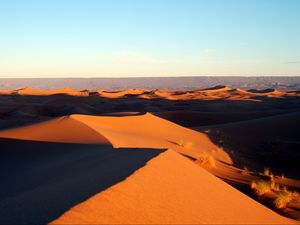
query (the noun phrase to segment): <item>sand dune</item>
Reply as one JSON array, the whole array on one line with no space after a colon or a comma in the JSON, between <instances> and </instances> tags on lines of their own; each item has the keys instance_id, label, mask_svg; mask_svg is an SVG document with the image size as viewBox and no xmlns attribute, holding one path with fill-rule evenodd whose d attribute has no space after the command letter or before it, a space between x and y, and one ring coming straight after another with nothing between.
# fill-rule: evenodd
<instances>
[{"instance_id":1,"label":"sand dune","mask_svg":"<svg viewBox=\"0 0 300 225\"><path fill-rule=\"evenodd\" d=\"M0 94L5 95L11 95L9 94L28 96L45 96L58 95L83 96L87 96L97 94L101 97L112 99L128 97L133 96L146 99L151 99L162 98L170 100L187 100L200 99L205 100L226 98L235 99L239 96L239 98L250 99L254 99L258 96L263 96L272 98L284 96L296 96L300 95L296 92L284 91L279 91L274 89L256 90L258 89L243 90L239 88L233 89L227 86L216 86L211 88L196 90L184 90L180 91L168 90L150 90L130 89L114 91L100 90L83 90L83 91L67 88L60 89L54 90L38 90L30 88L25 88L14 90L1 90Z\"/></svg>"},{"instance_id":2,"label":"sand dune","mask_svg":"<svg viewBox=\"0 0 300 225\"><path fill-rule=\"evenodd\" d=\"M38 90L30 88L21 88L23 89L18 89L11 92L11 94L23 95L40 96L45 96L61 94L69 95L74 96L88 96L89 92L87 91L81 91L73 89L67 88L60 89L54 90Z\"/></svg>"},{"instance_id":3,"label":"sand dune","mask_svg":"<svg viewBox=\"0 0 300 225\"><path fill-rule=\"evenodd\" d=\"M52 142L67 143L95 144L111 144L108 140L99 133L94 130L86 125L72 118L72 116L65 116L40 123L18 128L0 131L0 138L7 138L24 140Z\"/></svg>"},{"instance_id":4,"label":"sand dune","mask_svg":"<svg viewBox=\"0 0 300 225\"><path fill-rule=\"evenodd\" d=\"M51 224L160 224L291 224L294 222L278 215L233 188L210 174L193 163L174 152L170 150L148 162L146 166L140 169L124 181L96 195L85 202L76 206L56 220Z\"/></svg>"},{"instance_id":5,"label":"sand dune","mask_svg":"<svg viewBox=\"0 0 300 225\"><path fill-rule=\"evenodd\" d=\"M9 138L25 140L70 143L95 144L111 144L116 148L171 148L185 154L197 159L201 153L208 152L215 155L217 159L230 163L230 159L225 152L220 149L214 144L210 140L206 135L183 127L148 113L143 115L113 116L102 116L72 115L63 117L28 126L0 131L0 138ZM192 145L188 150L179 145L182 141L183 144L190 142Z\"/></svg>"},{"instance_id":6,"label":"sand dune","mask_svg":"<svg viewBox=\"0 0 300 225\"><path fill-rule=\"evenodd\" d=\"M299 148L299 135L300 113L298 112L273 116L253 120L231 123L220 125L205 127L194 128L201 131L208 129L211 129L211 137L216 132L222 133L222 137L229 150L235 150L234 154L230 154L236 163L240 162L240 167L245 166L262 171L264 167L270 167L278 174L285 173L285 174L300 179L299 175L297 172L297 161L299 158L297 149ZM245 165L241 165L242 162Z\"/></svg>"},{"instance_id":7,"label":"sand dune","mask_svg":"<svg viewBox=\"0 0 300 225\"><path fill-rule=\"evenodd\" d=\"M163 150L155 149L119 149L117 151L108 145L96 145L55 143L36 141L29 141L6 139L0 139L0 179L1 183L0 188L0 224L46 224L55 219L72 207L88 199L98 193L123 180L139 168L145 165L147 161L161 153Z\"/></svg>"}]
</instances>

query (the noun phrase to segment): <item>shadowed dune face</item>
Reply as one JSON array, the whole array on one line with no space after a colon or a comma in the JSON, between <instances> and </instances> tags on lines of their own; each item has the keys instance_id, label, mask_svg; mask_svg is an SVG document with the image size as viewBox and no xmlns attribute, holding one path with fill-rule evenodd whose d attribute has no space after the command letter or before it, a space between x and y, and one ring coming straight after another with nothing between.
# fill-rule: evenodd
<instances>
[{"instance_id":1,"label":"shadowed dune face","mask_svg":"<svg viewBox=\"0 0 300 225\"><path fill-rule=\"evenodd\" d=\"M245 166L255 171L263 171L264 167L272 168L272 171L278 174L284 173L285 175L299 179L298 167L299 168L298 163L300 159L299 149L300 145L300 135L299 131L300 119L300 112L295 112L293 113L273 116L252 120L225 124L212 126L198 127L193 128L196 130L203 131L209 129L210 133L209 135L216 144L222 139L222 145L236 164L241 168Z\"/></svg>"},{"instance_id":2,"label":"shadowed dune face","mask_svg":"<svg viewBox=\"0 0 300 225\"><path fill-rule=\"evenodd\" d=\"M139 168L145 165L147 161L163 152L163 150L153 149L121 149L115 150L111 147L106 145L88 145L55 143L1 139L0 140L1 147L0 152L0 224L44 224L49 222L56 218L68 209L98 193L123 180Z\"/></svg>"}]
</instances>

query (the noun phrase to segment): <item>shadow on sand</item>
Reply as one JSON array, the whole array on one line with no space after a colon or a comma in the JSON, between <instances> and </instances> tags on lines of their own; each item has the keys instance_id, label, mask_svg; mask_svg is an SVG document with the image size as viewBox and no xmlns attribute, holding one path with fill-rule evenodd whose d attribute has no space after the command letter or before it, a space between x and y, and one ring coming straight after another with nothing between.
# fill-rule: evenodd
<instances>
[{"instance_id":1,"label":"shadow on sand","mask_svg":"<svg viewBox=\"0 0 300 225\"><path fill-rule=\"evenodd\" d=\"M104 145L65 144L57 143L39 142L16 140L0 139L0 179L1 183L0 188L0 224L45 224L53 220L72 207L86 200L96 194L123 180L130 175L143 166L150 160L164 151L156 149L114 149L110 146Z\"/></svg>"}]
</instances>

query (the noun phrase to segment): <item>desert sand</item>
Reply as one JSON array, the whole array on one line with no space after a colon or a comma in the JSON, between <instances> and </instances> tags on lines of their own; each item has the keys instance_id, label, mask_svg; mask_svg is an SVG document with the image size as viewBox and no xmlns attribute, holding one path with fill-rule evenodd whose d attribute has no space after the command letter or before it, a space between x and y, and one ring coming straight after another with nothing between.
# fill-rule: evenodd
<instances>
[{"instance_id":1,"label":"desert sand","mask_svg":"<svg viewBox=\"0 0 300 225\"><path fill-rule=\"evenodd\" d=\"M269 167L278 175L274 178L277 183L296 190L300 190L300 184L296 161L299 156L296 150L299 145L299 119L300 95L297 91L249 90L234 89L224 86L192 91L188 90L169 91L163 90L142 90L132 89L120 91L62 89L43 91L28 88L1 92L0 142L2 147L0 151L1 172L0 223L105 224L237 224L291 224L299 222L289 218L300 219L297 199L284 211L274 209L268 202L273 200L276 193L260 200L248 193L250 182L265 178L260 172L265 167ZM215 165L211 166L201 163L204 155L214 158ZM285 173L285 177L280 177L280 173ZM245 171L245 165L249 170Z\"/></svg>"}]
</instances>

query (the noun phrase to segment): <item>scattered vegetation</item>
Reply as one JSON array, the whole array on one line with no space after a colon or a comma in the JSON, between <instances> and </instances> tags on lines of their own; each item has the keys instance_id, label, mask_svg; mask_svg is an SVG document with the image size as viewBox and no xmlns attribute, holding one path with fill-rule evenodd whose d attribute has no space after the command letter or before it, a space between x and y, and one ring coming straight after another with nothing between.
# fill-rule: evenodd
<instances>
[{"instance_id":1,"label":"scattered vegetation","mask_svg":"<svg viewBox=\"0 0 300 225\"><path fill-rule=\"evenodd\" d=\"M249 168L245 166L244 167L242 173L243 174L249 174L250 172Z\"/></svg>"},{"instance_id":2,"label":"scattered vegetation","mask_svg":"<svg viewBox=\"0 0 300 225\"><path fill-rule=\"evenodd\" d=\"M256 181L252 181L250 185L251 187L254 191L259 197L263 197L266 193L273 191L274 194L275 192L275 198L273 202L276 208L281 210L285 210L290 202L299 196L299 193L295 191L289 191L286 186L280 184L275 182L275 177L271 172L269 168L265 168L262 174L263 175L269 177L264 180ZM281 175L280 178L284 178L284 175Z\"/></svg>"},{"instance_id":3,"label":"scattered vegetation","mask_svg":"<svg viewBox=\"0 0 300 225\"><path fill-rule=\"evenodd\" d=\"M257 183L254 181L252 181L250 187L251 185L251 189L254 189L252 190L256 189Z\"/></svg>"},{"instance_id":4,"label":"scattered vegetation","mask_svg":"<svg viewBox=\"0 0 300 225\"><path fill-rule=\"evenodd\" d=\"M291 192L282 192L280 193L279 193L277 197L276 197L274 201L275 207L279 209L283 209L287 207L288 203L293 199L293 197Z\"/></svg>"},{"instance_id":5,"label":"scattered vegetation","mask_svg":"<svg viewBox=\"0 0 300 225\"><path fill-rule=\"evenodd\" d=\"M211 129L206 129L204 132L204 133L209 134L211 133Z\"/></svg>"},{"instance_id":6,"label":"scattered vegetation","mask_svg":"<svg viewBox=\"0 0 300 225\"><path fill-rule=\"evenodd\" d=\"M218 129L215 133L215 137L216 136L219 147L221 147L225 144L224 143L225 136L223 132L219 130Z\"/></svg>"},{"instance_id":7,"label":"scattered vegetation","mask_svg":"<svg viewBox=\"0 0 300 225\"><path fill-rule=\"evenodd\" d=\"M272 190L276 191L280 191L280 185L273 180L275 179L271 180L270 185Z\"/></svg>"},{"instance_id":8,"label":"scattered vegetation","mask_svg":"<svg viewBox=\"0 0 300 225\"><path fill-rule=\"evenodd\" d=\"M261 180L257 182L251 182L251 187L255 192L258 196L262 196L267 193L271 191L271 186L270 182L262 180Z\"/></svg>"},{"instance_id":9,"label":"scattered vegetation","mask_svg":"<svg viewBox=\"0 0 300 225\"><path fill-rule=\"evenodd\" d=\"M203 153L203 155L202 153L197 161L197 163L201 164L202 165L213 167L215 167L216 166L215 161L213 157L213 156L210 155L206 153Z\"/></svg>"},{"instance_id":10,"label":"scattered vegetation","mask_svg":"<svg viewBox=\"0 0 300 225\"><path fill-rule=\"evenodd\" d=\"M271 174L270 168L264 168L263 175L266 176L270 176Z\"/></svg>"}]
</instances>

